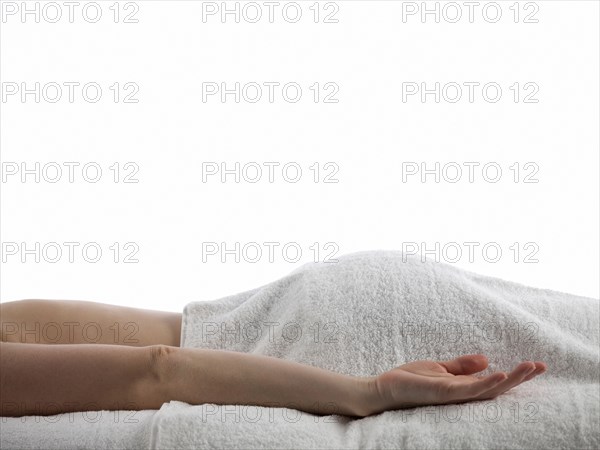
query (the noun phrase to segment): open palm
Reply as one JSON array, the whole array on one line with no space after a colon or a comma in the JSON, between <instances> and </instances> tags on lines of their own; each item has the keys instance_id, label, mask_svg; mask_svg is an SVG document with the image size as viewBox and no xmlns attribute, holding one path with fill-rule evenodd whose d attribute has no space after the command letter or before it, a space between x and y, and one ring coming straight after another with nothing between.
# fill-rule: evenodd
<instances>
[{"instance_id":1,"label":"open palm","mask_svg":"<svg viewBox=\"0 0 600 450\"><path fill-rule=\"evenodd\" d=\"M374 383L379 400L376 412L426 405L457 403L494 398L523 382L527 381L544 372L548 367L542 362L538 361L534 362L526 361L518 364L511 373L498 372L485 376L474 375L488 367L488 360L483 354L461 356L453 360L436 362L427 360L417 361L402 365L376 377Z\"/></svg>"}]
</instances>

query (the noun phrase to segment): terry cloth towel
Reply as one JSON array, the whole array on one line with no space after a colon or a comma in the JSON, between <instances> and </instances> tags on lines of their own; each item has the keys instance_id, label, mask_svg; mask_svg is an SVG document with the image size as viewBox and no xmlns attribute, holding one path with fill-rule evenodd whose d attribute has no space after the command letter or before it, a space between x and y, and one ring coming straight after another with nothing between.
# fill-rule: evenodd
<instances>
[{"instance_id":1,"label":"terry cloth towel","mask_svg":"<svg viewBox=\"0 0 600 450\"><path fill-rule=\"evenodd\" d=\"M155 410L102 410L100 411L72 412L53 415L34 415L18 417L0 417L0 449L4 450L15 449L36 449L45 450L88 449L92 450L107 449L147 449L150 445L152 418L159 411Z\"/></svg>"},{"instance_id":2,"label":"terry cloth towel","mask_svg":"<svg viewBox=\"0 0 600 450\"><path fill-rule=\"evenodd\" d=\"M336 415L318 416L288 408L206 404L193 406L183 402L167 402L155 416L151 444L155 448L429 448L599 448L599 383L599 300L535 288L465 271L451 265L426 261L394 251L367 251L341 256L336 263L307 263L285 277L255 289L213 301L190 302L184 309L181 346L231 350L279 357L350 375L363 376L376 375L402 364L422 359L447 360L463 354L484 353L491 363L485 374L498 370L509 371L522 360L540 360L548 363L548 372L492 400L391 411L360 419Z\"/></svg>"}]
</instances>

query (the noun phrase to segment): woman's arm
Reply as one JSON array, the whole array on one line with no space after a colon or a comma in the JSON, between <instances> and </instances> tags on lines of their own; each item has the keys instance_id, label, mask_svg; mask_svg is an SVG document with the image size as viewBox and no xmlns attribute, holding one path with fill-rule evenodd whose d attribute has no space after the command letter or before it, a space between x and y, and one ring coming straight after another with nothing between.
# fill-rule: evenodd
<instances>
[{"instance_id":1,"label":"woman's arm","mask_svg":"<svg viewBox=\"0 0 600 450\"><path fill-rule=\"evenodd\" d=\"M543 363L522 363L509 375L497 374L479 379L471 375L488 364L484 357L473 355L442 363L427 361L407 364L376 377L353 377L282 359L239 352L165 346L134 347L107 345L53 345L0 343L0 402L4 416L40 415L71 411L112 409L158 409L165 401L178 400L193 404L209 403L288 407L316 414L337 414L362 417L387 410L427 404L453 403L496 396L545 369ZM525 374L524 367L534 368L533 372Z\"/></svg>"},{"instance_id":2,"label":"woman's arm","mask_svg":"<svg viewBox=\"0 0 600 450\"><path fill-rule=\"evenodd\" d=\"M465 355L454 360L437 363L432 361L420 361L409 363L375 377L358 377L344 375L315 367L281 359L254 354L191 348L178 348L164 347L156 356L157 377L153 382L159 401L178 400L193 404L207 403L256 405L288 407L316 414L337 414L362 417L386 411L422 405L453 403L492 398L547 370L543 362L522 362L509 375L501 371L481 378L472 375L487 368L488 362L484 355Z\"/></svg>"}]
</instances>

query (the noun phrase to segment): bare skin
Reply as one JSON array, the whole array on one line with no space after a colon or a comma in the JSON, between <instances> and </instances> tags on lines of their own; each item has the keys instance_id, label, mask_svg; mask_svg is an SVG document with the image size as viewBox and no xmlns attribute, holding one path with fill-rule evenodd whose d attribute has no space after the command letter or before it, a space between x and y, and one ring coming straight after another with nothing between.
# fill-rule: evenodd
<instances>
[{"instance_id":1,"label":"bare skin","mask_svg":"<svg viewBox=\"0 0 600 450\"><path fill-rule=\"evenodd\" d=\"M0 341L27 343L50 344L113 344L133 346L145 346L161 344L178 347L180 338L181 313L176 313L143 309L86 301L62 300L23 300L10 302L0 303L0 320L2 324L0 331Z\"/></svg>"},{"instance_id":2,"label":"bare skin","mask_svg":"<svg viewBox=\"0 0 600 450\"><path fill-rule=\"evenodd\" d=\"M3 332L0 344L0 416L43 415L82 410L157 409L165 402L177 400L193 404L208 403L288 407L316 414L338 414L357 417L364 417L385 411L425 405L456 403L493 398L544 372L547 367L543 362L522 362L509 373L499 372L486 376L476 376L489 365L484 355L465 355L449 361L419 361L408 363L374 377L354 377L278 358L230 351L178 347L181 317L177 314L85 302L35 301L0 303L0 320ZM59 344L48 323L79 322L82 330L86 320L95 322L94 329L108 330L116 324L136 321L140 331L136 342L113 342L115 333L102 336L111 342L90 344L90 335L71 333L73 338ZM48 332L36 334L36 323ZM31 334L22 334L21 330L33 330Z\"/></svg>"}]
</instances>

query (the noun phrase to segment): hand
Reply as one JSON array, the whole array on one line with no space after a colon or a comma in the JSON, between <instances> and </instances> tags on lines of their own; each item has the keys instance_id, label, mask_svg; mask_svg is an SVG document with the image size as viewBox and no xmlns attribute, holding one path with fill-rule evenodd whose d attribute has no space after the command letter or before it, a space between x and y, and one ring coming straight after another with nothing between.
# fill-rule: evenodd
<instances>
[{"instance_id":1,"label":"hand","mask_svg":"<svg viewBox=\"0 0 600 450\"><path fill-rule=\"evenodd\" d=\"M408 363L370 379L371 387L375 400L365 415L376 414L383 411L429 405L456 403L493 398L546 371L547 367L545 363L528 361L520 363L511 373L497 372L487 376L478 376L472 375L487 368L488 360L483 354L461 356L453 360L437 362L425 360Z\"/></svg>"}]
</instances>

